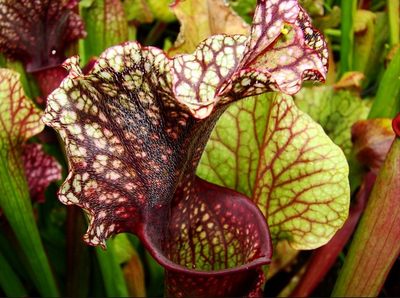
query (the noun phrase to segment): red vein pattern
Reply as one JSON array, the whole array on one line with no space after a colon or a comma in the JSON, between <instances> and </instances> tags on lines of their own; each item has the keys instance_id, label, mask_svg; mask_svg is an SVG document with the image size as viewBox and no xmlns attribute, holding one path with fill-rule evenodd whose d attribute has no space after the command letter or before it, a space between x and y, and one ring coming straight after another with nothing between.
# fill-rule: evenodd
<instances>
[{"instance_id":1,"label":"red vein pattern","mask_svg":"<svg viewBox=\"0 0 400 298\"><path fill-rule=\"evenodd\" d=\"M304 112L311 116L313 120L320 124L331 140L341 148L347 157L350 156L353 146L351 138L351 128L354 123L360 120L367 118L370 108L367 102L348 90L336 90L331 86L324 85L303 88L294 97L296 105Z\"/></svg>"},{"instance_id":2,"label":"red vein pattern","mask_svg":"<svg viewBox=\"0 0 400 298\"><path fill-rule=\"evenodd\" d=\"M317 125L306 115L297 110L292 100L286 98L285 100L275 101L272 108L270 120L275 124L269 126L263 146L257 180L261 183L255 190L253 198L266 212L271 232L278 238L283 238L289 234L293 246L312 248L317 247L327 242L343 224L347 217L349 207L348 166L342 151L325 135L321 127ZM279 131L287 131L287 136L283 139ZM271 159L271 151L276 153ZM271 181L265 177L272 177Z\"/></svg>"},{"instance_id":3,"label":"red vein pattern","mask_svg":"<svg viewBox=\"0 0 400 298\"><path fill-rule=\"evenodd\" d=\"M77 1L36 0L23 0L19 1L9 0L0 0L0 48L3 53L12 58L23 61L28 72L34 72L60 65L65 58L64 51L68 44L77 39L85 36L84 26L80 17L70 10L77 4Z\"/></svg>"},{"instance_id":4,"label":"red vein pattern","mask_svg":"<svg viewBox=\"0 0 400 298\"><path fill-rule=\"evenodd\" d=\"M255 89L242 81L240 90L229 88L229 79L243 69L241 57L257 49L248 46L250 38L239 35L216 35L204 41L192 55L180 55L171 59L161 50L131 42L110 48L103 53L87 73L83 73L75 56L64 63L70 73L49 97L43 121L57 130L65 143L70 169L69 175L59 191L59 199L66 204L75 204L83 208L90 216L90 224L84 239L88 244L104 246L107 237L120 232L131 232L137 234L156 259L168 269L167 295L231 295L241 286L242 295L256 294L261 284L259 266L270 262L271 246L267 226L260 211L241 195L206 183L195 178L195 170L209 136L216 122L229 103L258 91L265 92L269 88ZM259 17L263 10L271 11L264 1L259 1ZM275 1L280 10L288 2L297 7L296 1ZM203 284L206 290L192 287L189 281ZM232 285L224 289L214 288L218 283ZM322 60L315 70L325 72ZM267 55L267 51L257 54L257 60ZM262 74L254 72L254 79L262 79ZM250 276L254 283L243 284ZM205 275L211 275L215 278L204 279ZM187 276L187 284L180 283ZM224 95L219 91L223 85Z\"/></svg>"},{"instance_id":5,"label":"red vein pattern","mask_svg":"<svg viewBox=\"0 0 400 298\"><path fill-rule=\"evenodd\" d=\"M263 98L255 98L251 101L241 102L227 110L220 120L205 151L198 174L208 180L237 190L251 197L265 215L269 225L272 239L276 241L287 238L292 247L299 249L315 248L326 243L343 224L348 215L349 201L348 166L342 151L326 136L321 127L305 114L298 110L289 96L276 95L269 98L271 105L260 108Z\"/></svg>"},{"instance_id":6,"label":"red vein pattern","mask_svg":"<svg viewBox=\"0 0 400 298\"><path fill-rule=\"evenodd\" d=\"M31 199L38 202L44 202L45 198L45 191L51 182L56 181L61 179L61 165L51 156L46 154L43 150L42 145L33 143L31 144L27 144L23 149L22 159L29 188Z\"/></svg>"},{"instance_id":7,"label":"red vein pattern","mask_svg":"<svg viewBox=\"0 0 400 298\"><path fill-rule=\"evenodd\" d=\"M200 296L207 297L230 296L260 296L259 288L265 279L259 265L270 262L272 252L270 239L264 236L269 234L264 223L264 218L254 204L244 196L222 187L217 186L197 178L189 194L185 195L179 191L175 194L176 199L183 196L184 200L175 200L171 209L172 213L170 223L171 241L167 242L169 259L177 264L188 268L204 270L200 273L186 272L182 273L172 269L167 271L167 296L177 297Z\"/></svg>"},{"instance_id":8,"label":"red vein pattern","mask_svg":"<svg viewBox=\"0 0 400 298\"><path fill-rule=\"evenodd\" d=\"M324 38L318 31L312 28L310 19L306 13L298 4L296 0L259 0L254 17L250 36L246 38L241 35L228 36L224 35L216 35L202 42L193 54L177 55L174 60L174 91L178 101L187 105L196 118L203 118L208 116L215 106L229 103L236 99L259 94L269 91L280 91L290 94L296 93L300 88L303 80L311 80L324 81L327 72L328 54Z\"/></svg>"},{"instance_id":9,"label":"red vein pattern","mask_svg":"<svg viewBox=\"0 0 400 298\"><path fill-rule=\"evenodd\" d=\"M317 286L321 282L332 267L345 246L348 242L354 231L364 210L371 192L376 176L369 172L364 178L364 180L350 209L349 217L348 218L343 226L327 244L314 251L307 265L306 270L302 276L300 282L289 296L291 297L309 297Z\"/></svg>"},{"instance_id":10,"label":"red vein pattern","mask_svg":"<svg viewBox=\"0 0 400 298\"><path fill-rule=\"evenodd\" d=\"M70 168L70 172L59 193L60 200L67 204L77 204L88 212L91 219L89 228L84 238L91 245L104 245L105 239L115 233L126 231L136 233L157 260L177 277L189 274L195 280L206 272L214 270L219 279L244 277L248 274L236 274L237 267L254 268L248 271L254 277L260 266L270 261L271 249L267 226L259 210L246 199L228 190L217 191L206 183L197 181L194 172L209 135L222 110L218 110L205 120L197 120L182 106L172 98L172 87L169 62L162 51L154 48L143 48L135 42L107 49L86 76L82 73L75 58L68 61L69 74L58 89L49 96L44 121L59 131L65 142ZM204 245L203 250L214 250L215 260L206 259L198 253ZM187 290L172 285L175 278L170 277L169 293L186 293ZM206 212L224 212L228 210L224 205L230 206L229 214L223 219ZM183 238L175 240L186 228L190 241ZM254 290L251 286L260 286L260 281L250 285L249 293ZM243 220L244 214L249 217L245 226ZM188 216L180 218L186 208ZM216 223L223 224L218 231ZM198 208L194 207L193 202L198 202ZM203 188L212 188L205 193ZM190 293L196 295L197 288ZM221 206L211 207L217 203ZM228 251L231 255L224 255Z\"/></svg>"},{"instance_id":11,"label":"red vein pattern","mask_svg":"<svg viewBox=\"0 0 400 298\"><path fill-rule=\"evenodd\" d=\"M19 152L20 145L31 137L37 134L42 130L44 126L40 121L41 114L39 109L37 109L31 101L26 98L19 80L19 74L13 71L6 69L0 69L0 145L2 153L13 152L11 151Z\"/></svg>"}]
</instances>

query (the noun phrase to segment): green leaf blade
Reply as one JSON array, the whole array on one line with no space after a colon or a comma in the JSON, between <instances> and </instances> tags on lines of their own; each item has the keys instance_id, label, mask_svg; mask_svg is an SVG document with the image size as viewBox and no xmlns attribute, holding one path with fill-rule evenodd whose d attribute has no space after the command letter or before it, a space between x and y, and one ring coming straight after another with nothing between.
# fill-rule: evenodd
<instances>
[{"instance_id":1,"label":"green leaf blade","mask_svg":"<svg viewBox=\"0 0 400 298\"><path fill-rule=\"evenodd\" d=\"M387 1L388 11L389 24L390 32L390 45L393 46L397 44L399 44L400 34L399 26L400 24L399 19L400 15L399 10L399 1L395 0L389 0Z\"/></svg>"},{"instance_id":2,"label":"green leaf blade","mask_svg":"<svg viewBox=\"0 0 400 298\"><path fill-rule=\"evenodd\" d=\"M400 140L397 138L394 142L382 168L377 178L366 209L357 229L343 268L337 281L332 295L336 297L353 296L378 296L379 292L385 281L390 269L400 252L400 244L398 240L400 237L400 206L397 201L400 197Z\"/></svg>"},{"instance_id":3,"label":"green leaf blade","mask_svg":"<svg viewBox=\"0 0 400 298\"><path fill-rule=\"evenodd\" d=\"M369 119L376 118L394 118L400 109L400 48L399 48L390 63L383 76L377 92L377 94L372 106L368 117Z\"/></svg>"},{"instance_id":4,"label":"green leaf blade","mask_svg":"<svg viewBox=\"0 0 400 298\"><path fill-rule=\"evenodd\" d=\"M107 240L107 246L108 250L106 251L98 247L96 248L96 252L102 274L105 287L108 297L129 297L127 286L124 278L123 273L118 260L115 249L115 244L113 240Z\"/></svg>"},{"instance_id":5,"label":"green leaf blade","mask_svg":"<svg viewBox=\"0 0 400 298\"><path fill-rule=\"evenodd\" d=\"M108 47L115 45L128 40L128 24L121 1L117 0L95 0L89 5L81 5L81 15L84 17L87 34L87 39L80 41L80 55L84 65L89 61L92 56L97 56Z\"/></svg>"},{"instance_id":6,"label":"green leaf blade","mask_svg":"<svg viewBox=\"0 0 400 298\"><path fill-rule=\"evenodd\" d=\"M354 24L357 7L357 0L341 0L341 9L342 13L341 20L341 37L340 58L341 56L340 65L340 73L343 74L348 71L352 70L353 62L354 54L353 56L354 38Z\"/></svg>"},{"instance_id":7,"label":"green leaf blade","mask_svg":"<svg viewBox=\"0 0 400 298\"><path fill-rule=\"evenodd\" d=\"M41 295L46 296L58 296L58 290L43 247L35 221L29 195L29 190L26 179L21 158L22 146L25 141L42 130L44 125L39 120L41 115L32 102L26 99L23 93L22 87L19 81L19 75L15 72L1 68L0 73L0 121L1 125L0 134L0 147L2 147L0 154L0 205L14 232L29 262L32 273L32 278Z\"/></svg>"},{"instance_id":8,"label":"green leaf blade","mask_svg":"<svg viewBox=\"0 0 400 298\"><path fill-rule=\"evenodd\" d=\"M27 293L19 278L14 271L0 251L0 286L5 294L10 297L23 297L27 296Z\"/></svg>"}]
</instances>

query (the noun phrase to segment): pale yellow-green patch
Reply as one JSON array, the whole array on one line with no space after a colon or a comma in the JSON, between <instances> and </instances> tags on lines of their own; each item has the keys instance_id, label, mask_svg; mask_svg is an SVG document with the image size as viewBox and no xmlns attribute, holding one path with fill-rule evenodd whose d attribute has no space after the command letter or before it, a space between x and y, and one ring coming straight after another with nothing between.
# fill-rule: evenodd
<instances>
[{"instance_id":1,"label":"pale yellow-green patch","mask_svg":"<svg viewBox=\"0 0 400 298\"><path fill-rule=\"evenodd\" d=\"M91 124L86 124L84 127L86 134L91 138L97 139L104 138L103 131L102 133L102 128L97 123L93 123Z\"/></svg>"},{"instance_id":2,"label":"pale yellow-green patch","mask_svg":"<svg viewBox=\"0 0 400 298\"><path fill-rule=\"evenodd\" d=\"M304 88L295 96L295 101L301 110L307 113L317 122L321 125L329 136L344 152L348 157L351 153L352 148L351 133L351 127L356 122L367 118L370 108L371 102L362 98L348 90L341 90L335 91L331 86L316 86Z\"/></svg>"},{"instance_id":3,"label":"pale yellow-green patch","mask_svg":"<svg viewBox=\"0 0 400 298\"><path fill-rule=\"evenodd\" d=\"M348 166L342 151L326 136L321 127L307 115L297 109L289 96L277 95L269 99L271 107L265 98L256 98L238 103L230 107L219 121L213 133L202 158L198 173L203 178L221 185L235 189L248 195L259 207L267 219L273 240L277 241L287 239L292 247L299 249L312 249L325 244L343 224L347 217L350 199L348 179Z\"/></svg>"},{"instance_id":4,"label":"pale yellow-green patch","mask_svg":"<svg viewBox=\"0 0 400 298\"><path fill-rule=\"evenodd\" d=\"M72 134L77 136L77 138L81 139L79 140L83 140L82 130L80 125L76 124L74 124L69 127L69 130Z\"/></svg>"},{"instance_id":5,"label":"pale yellow-green patch","mask_svg":"<svg viewBox=\"0 0 400 298\"><path fill-rule=\"evenodd\" d=\"M75 112L73 111L68 110L64 110L61 114L60 122L66 125L75 123L77 119L77 116Z\"/></svg>"}]
</instances>

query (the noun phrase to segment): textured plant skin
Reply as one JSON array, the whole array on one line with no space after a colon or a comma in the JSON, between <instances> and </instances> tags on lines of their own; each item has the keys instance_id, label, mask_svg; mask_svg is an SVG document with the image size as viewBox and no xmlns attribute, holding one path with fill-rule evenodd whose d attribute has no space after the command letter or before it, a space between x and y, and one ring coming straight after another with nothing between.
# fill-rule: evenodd
<instances>
[{"instance_id":1,"label":"textured plant skin","mask_svg":"<svg viewBox=\"0 0 400 298\"><path fill-rule=\"evenodd\" d=\"M258 191L254 189L255 173L259 172L258 178L262 177L265 169L262 165L257 168L257 161L263 146L267 147L265 156L268 156L269 145L263 143L274 143L268 140L269 133L265 133L265 138L261 135L265 128L273 122L268 123L269 115L269 104L272 98L262 98L256 99L252 98L243 102L239 102L230 107L219 121L208 145L198 171L200 175L210 181L236 190L254 198L253 194ZM181 38L172 52L192 50L195 44L203 39L207 33L232 33L232 30L248 30L241 19L237 17L223 1L205 1L187 0L185 1L176 1L173 7L181 23ZM349 129L351 120L346 121L344 125L338 121L336 114L331 121L325 121L334 127L338 127L334 134L342 148L347 146L347 142L351 146ZM350 101L350 96L336 104L337 100L333 100L333 107L329 106L329 110L340 110L337 106L350 105L352 109L344 111L347 116L359 108L358 101L347 105L347 100ZM326 173L332 172L332 176L340 176L344 182L348 179L340 173L340 167L346 168L343 156L340 161L334 161L337 165L335 169L326 169ZM316 104L316 95L320 96L325 93L315 88L315 93L304 92L304 100L309 102L310 107ZM298 237L296 246L310 246L310 242L304 237ZM349 194L344 191L340 199L335 200L346 202L342 208L347 209ZM314 199L316 203L320 198L312 198L311 191L306 191L303 196L307 198L311 206ZM305 122L311 122L306 125L314 128L314 124L309 119L293 123L293 130L297 130L296 125ZM288 131L278 128L281 132L276 134L275 140L286 137ZM316 204L312 207L316 210L321 206L320 214L324 214L329 210L322 205ZM291 121L296 117L282 117L281 122ZM299 171L305 171L307 163L298 166ZM280 197L278 190L271 200L276 200ZM304 136L300 134L293 143L299 142ZM297 107L291 107L293 114L298 114ZM306 219L311 216L298 215L298 219ZM291 153L282 153L283 160ZM333 193L339 193L338 189L347 183L343 183ZM295 176L296 170L290 171L290 175ZM312 111L320 117L321 111ZM290 148L290 146L282 146L282 152L285 152L284 148ZM332 147L333 152L337 152L338 148ZM296 204L294 199L289 208ZM268 173L263 175L269 180ZM312 230L304 233L311 235ZM283 108L280 115L285 115ZM263 182L257 186L264 187ZM317 137L323 136L322 131ZM316 153L316 148L310 151ZM343 212L344 219L347 212ZM280 231L279 226L275 231ZM324 143L320 139L318 143ZM261 210L266 209L262 205ZM212 21L207 23L208 18ZM328 186L324 185L321 190ZM317 197L319 192L315 191ZM369 113L367 111L360 114ZM357 114L360 118L359 110ZM344 135L344 131L349 132Z\"/></svg>"},{"instance_id":2,"label":"textured plant skin","mask_svg":"<svg viewBox=\"0 0 400 298\"><path fill-rule=\"evenodd\" d=\"M84 194L84 202L77 204L86 209L92 214L91 225L84 239L92 245L103 244L104 238L113 233L127 231L136 233L157 260L170 270L187 274L187 261L176 264L170 261L170 257L196 247L185 246L168 248L165 243L176 241L172 235L184 233L168 226L171 201L182 209L193 200L198 200L199 206L203 197L199 198L195 187L194 170L214 122L221 112L200 122L186 114L188 119L184 127L174 127L172 123L180 123L174 118L160 118L164 126L157 126L147 121L141 123L149 125L147 133L154 141L150 147L137 139L125 139L118 141L112 134L112 126L102 132L108 135L109 141L103 143L101 138L86 139L87 149L74 146L75 140L79 141L79 135L74 135L76 122L69 122L73 113L68 113L69 107L65 101L60 121L65 128L65 132L61 131L62 136L66 134L73 140L67 140L67 150L72 171L60 191L60 199L69 205ZM251 220L256 222L255 226L263 230L259 234L258 247L250 248L244 255L238 250L239 260L247 268L269 262L271 253L265 221L261 213L254 207L248 212L252 215ZM183 223L188 227L195 225L201 238L206 231L201 231L201 220L208 216L198 214L199 210L195 207ZM129 127L127 136L133 137L142 135L139 139L146 140L146 126L126 123L120 123L121 127ZM241 229L247 227L235 222L226 222L229 228L232 223L234 231L242 231L240 234L232 235L237 241L245 241L250 239L239 235L246 235ZM86 99L86 112L80 111L80 123L90 123L92 110ZM194 276L201 270L210 270L210 262L202 264L193 258L192 263L196 266L196 270L189 265ZM115 112L124 114L126 121L136 121L134 114L129 117L127 109L117 110L111 106L101 113ZM52 99L63 100L63 95L56 90L49 98L48 111L59 104ZM89 134L99 137L100 130L94 125L83 127L86 133L81 136ZM221 240L228 236L230 232L223 230L212 242L216 249ZM119 115L104 114L102 117L99 112L99 119L112 119L121 122ZM227 272L221 271L220 275L226 278L235 273L233 269ZM235 251L235 246L221 248L222 251ZM105 157L113 164L111 168L107 163L102 167ZM63 82L62 89L71 83L67 78ZM120 151L137 145L138 150ZM230 211L238 218L240 209ZM168 110L164 107L164 113L172 113L180 110ZM164 127L167 132L156 131L157 127ZM84 149L89 154L83 159L81 155ZM104 176L112 181L109 185L105 183ZM170 293L179 293L173 288L168 288ZM145 176L137 171L137 169L146 172ZM132 106L131 114L138 110ZM135 195L131 197L126 196L133 191ZM236 247L246 247L244 242ZM246 254L255 258L243 258ZM83 190L83 194L75 191L79 189ZM131 102L140 106L141 102ZM153 109L158 109L155 102ZM175 129L179 129L179 137ZM182 114L176 114L184 119ZM71 76L76 75L72 70ZM92 170L86 169L90 165ZM212 233L205 238L212 237ZM133 157L131 152L136 152ZM222 263L222 268L227 265ZM111 150L117 150L114 154ZM119 93L120 98L124 97ZM92 72L96 69L95 65Z\"/></svg>"},{"instance_id":3,"label":"textured plant skin","mask_svg":"<svg viewBox=\"0 0 400 298\"><path fill-rule=\"evenodd\" d=\"M255 15L255 21L249 37L241 35L218 35L210 37L200 44L193 54L184 54L170 58L161 50L131 42L107 49L85 74L80 70L76 56L64 63L70 73L50 96L43 121L57 130L65 143L70 169L69 175L59 191L59 199L66 204L77 204L89 214L90 224L84 239L88 244L105 246L105 238L117 233L128 232L136 233L153 256L167 269L167 296L219 296L239 294L244 295L257 295L262 282L261 265L271 262L271 242L264 216L251 201L238 193L204 182L195 176L196 168L209 136L217 120L229 104L241 98L273 90L296 92L304 79L324 80L326 72L326 53L325 42L319 33L311 28L308 17L295 0L275 2L259 1Z\"/></svg>"},{"instance_id":4,"label":"textured plant skin","mask_svg":"<svg viewBox=\"0 0 400 298\"><path fill-rule=\"evenodd\" d=\"M399 199L400 195L400 139L397 137L394 141L377 178L366 208L356 232L343 267L332 294L334 296L377 296L393 264L400 252L400 209ZM395 127L399 120L399 115L393 122Z\"/></svg>"},{"instance_id":5,"label":"textured plant skin","mask_svg":"<svg viewBox=\"0 0 400 298\"><path fill-rule=\"evenodd\" d=\"M0 0L0 47L2 52L11 58L23 61L28 72L33 72L40 71L44 69L59 66L65 58L64 51L69 43L86 35L83 27L83 23L79 16L73 13L71 9L77 4L77 0L64 0L60 1L44 0L35 1L31 0L14 1L12 0Z\"/></svg>"},{"instance_id":6,"label":"textured plant skin","mask_svg":"<svg viewBox=\"0 0 400 298\"><path fill-rule=\"evenodd\" d=\"M364 178L364 180L357 194L355 203L351 206L349 216L344 225L327 244L316 250L313 253L305 271L296 287L290 295L292 297L307 297L311 296L313 291L324 278L329 271L355 230L360 217L364 210L377 175L369 172Z\"/></svg>"},{"instance_id":7,"label":"textured plant skin","mask_svg":"<svg viewBox=\"0 0 400 298\"><path fill-rule=\"evenodd\" d=\"M25 174L27 178L30 194L31 199L38 202L44 202L45 198L44 192L50 183L61 179L61 167L59 163L51 156L46 154L43 150L41 145L32 143L24 146L23 150L22 159L24 166Z\"/></svg>"},{"instance_id":8,"label":"textured plant skin","mask_svg":"<svg viewBox=\"0 0 400 298\"><path fill-rule=\"evenodd\" d=\"M297 1L281 1L277 3L259 0L249 38L239 35L226 38L221 35L217 35L200 44L193 55L178 56L173 60L175 73L174 80L174 90L177 100L187 106L196 118L206 118L214 108L231 102L233 98L240 98L263 93L267 91L280 91L290 94L296 93L299 89L303 80L316 80L323 81L326 75L328 54L325 41L320 33L311 27L311 21L302 8L298 6ZM216 60L209 60L209 53L210 49L214 53ZM196 69L206 69L201 77Z\"/></svg>"},{"instance_id":9,"label":"textured plant skin","mask_svg":"<svg viewBox=\"0 0 400 298\"><path fill-rule=\"evenodd\" d=\"M66 75L65 70L59 66L66 58L64 53L66 49L70 44L78 39L86 36L83 22L79 16L71 10L77 5L78 1L74 0L24 0L20 1L8 0L0 0L0 51L9 58L22 61L25 67L27 72L33 73L39 86L43 98L46 98L61 82Z\"/></svg>"},{"instance_id":10,"label":"textured plant skin","mask_svg":"<svg viewBox=\"0 0 400 298\"><path fill-rule=\"evenodd\" d=\"M43 125L40 121L40 113L33 103L26 99L19 81L19 76L16 72L6 69L0 69L0 77L1 75L0 88L2 100L0 108L1 121L2 128L0 132L2 151L0 152L5 153L8 149L16 154L21 153L20 145L27 141L31 137L39 133L43 129Z\"/></svg>"},{"instance_id":11,"label":"textured plant skin","mask_svg":"<svg viewBox=\"0 0 400 298\"><path fill-rule=\"evenodd\" d=\"M265 97L242 102L228 109L217 125L204 154L198 173L203 178L223 186L232 188L247 195L256 203L267 219L273 241L288 240L292 247L298 249L312 249L325 244L343 224L347 217L350 200L348 179L348 167L343 152L326 136L321 127L308 116L297 108L289 96L274 95L269 98L270 106L264 104Z\"/></svg>"},{"instance_id":12,"label":"textured plant skin","mask_svg":"<svg viewBox=\"0 0 400 298\"><path fill-rule=\"evenodd\" d=\"M259 296L264 277L260 265L270 262L271 254L271 245L269 237L265 238L269 233L266 227L264 218L257 208L244 196L231 190L214 185L196 177L191 196L177 203L177 199L173 201L170 225L171 240L167 242L170 259L176 263L191 269L199 268L207 272L196 272L192 270L183 271L177 271L175 266L167 268L167 296L177 297L199 296L208 297L231 296ZM174 197L179 198L184 197L182 193L178 190ZM266 256L260 259L258 255ZM194 218L198 217L200 223ZM197 253L193 257L193 251Z\"/></svg>"}]
</instances>

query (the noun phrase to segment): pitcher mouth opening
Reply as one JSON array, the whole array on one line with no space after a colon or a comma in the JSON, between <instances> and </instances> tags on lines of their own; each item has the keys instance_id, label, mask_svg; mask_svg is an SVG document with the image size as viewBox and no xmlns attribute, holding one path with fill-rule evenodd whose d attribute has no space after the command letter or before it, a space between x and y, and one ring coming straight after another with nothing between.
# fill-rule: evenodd
<instances>
[{"instance_id":1,"label":"pitcher mouth opening","mask_svg":"<svg viewBox=\"0 0 400 298\"><path fill-rule=\"evenodd\" d=\"M231 221L231 231L238 231L236 234L231 232L230 239L231 243L235 242L240 249L228 255L224 254L225 260L224 262L217 258L215 259L222 263L215 267L211 260L207 261L197 259L187 262L187 258L180 256L184 254L189 255L196 253L199 254L194 244L190 245L182 245L182 243L192 242L196 241L199 234L198 229L199 225L204 225L204 222L192 220L192 223L181 223L182 215L182 211L179 206L175 207L170 216L168 226L162 226L152 221L143 224L137 233L150 253L166 270L194 276L218 276L242 272L251 269L255 269L271 262L272 252L272 245L267 223L263 215L256 205L244 196L234 191L223 188L200 179L197 179L201 190L207 189L216 196L210 198L207 202L210 209L218 205L223 205L224 212L233 213L235 209L230 210L229 207L240 206L242 212L247 214L252 217L253 223L252 230L242 226L241 222ZM186 232L176 226L188 228L189 224L191 231L185 235L192 235L192 239L181 238ZM218 192L222 190L229 193L225 200L217 200ZM217 255L215 248L219 245L212 246L212 241L207 240L207 251L211 251ZM231 249L236 249L230 244L222 248L225 252ZM213 220L220 220L225 215L221 213L218 218ZM221 230L221 233L229 234L228 230ZM242 213L237 213L236 216L241 217ZM203 250L202 244L197 243ZM247 233L241 233L247 229ZM221 236L225 239L225 234Z\"/></svg>"},{"instance_id":2,"label":"pitcher mouth opening","mask_svg":"<svg viewBox=\"0 0 400 298\"><path fill-rule=\"evenodd\" d=\"M224 275L232 273L236 273L260 267L260 266L269 264L271 261L271 254L267 252L265 254L255 258L239 266L230 268L223 269L219 269L214 271L210 271L202 270L198 268L189 268L174 262L167 257L162 251L155 249L155 245L148 244L151 242L144 232L142 242L143 240L144 245L149 252L154 258L159 263L166 269L177 273L181 273L199 276L211 276Z\"/></svg>"}]
</instances>

